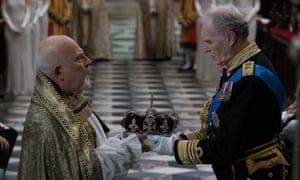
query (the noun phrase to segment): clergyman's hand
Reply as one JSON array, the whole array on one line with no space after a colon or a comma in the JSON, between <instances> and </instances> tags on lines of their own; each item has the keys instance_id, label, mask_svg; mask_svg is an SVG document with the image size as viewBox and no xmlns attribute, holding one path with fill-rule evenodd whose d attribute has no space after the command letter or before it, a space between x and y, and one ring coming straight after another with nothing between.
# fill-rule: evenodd
<instances>
[{"instance_id":1,"label":"clergyman's hand","mask_svg":"<svg viewBox=\"0 0 300 180\"><path fill-rule=\"evenodd\" d=\"M139 139L142 146L142 152L144 153L145 152L149 152L151 150L149 146L144 143L144 141L147 137L147 134L137 134L138 138Z\"/></svg>"}]
</instances>

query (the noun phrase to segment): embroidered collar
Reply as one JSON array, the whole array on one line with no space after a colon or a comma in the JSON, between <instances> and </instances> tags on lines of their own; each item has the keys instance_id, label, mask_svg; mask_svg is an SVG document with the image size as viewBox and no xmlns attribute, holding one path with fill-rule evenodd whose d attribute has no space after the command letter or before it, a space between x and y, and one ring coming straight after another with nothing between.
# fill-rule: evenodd
<instances>
[{"instance_id":1,"label":"embroidered collar","mask_svg":"<svg viewBox=\"0 0 300 180\"><path fill-rule=\"evenodd\" d=\"M54 116L57 121L74 142L76 146L78 153L78 160L80 164L80 169L84 179L89 179L94 175L98 175L101 180L102 172L101 165L98 158L93 146L93 141L89 139L89 130L84 128L87 126L83 123L87 122L87 118L91 115L92 111L82 94L72 97L57 91L52 81L39 71L37 71L36 80L33 94L32 99L43 106Z\"/></svg>"},{"instance_id":2,"label":"embroidered collar","mask_svg":"<svg viewBox=\"0 0 300 180\"><path fill-rule=\"evenodd\" d=\"M262 51L261 50L257 45L255 42L251 42L250 44L243 49L233 57L230 59L226 65L227 71L227 76L229 76L231 71L236 68L242 64L250 58Z\"/></svg>"}]
</instances>

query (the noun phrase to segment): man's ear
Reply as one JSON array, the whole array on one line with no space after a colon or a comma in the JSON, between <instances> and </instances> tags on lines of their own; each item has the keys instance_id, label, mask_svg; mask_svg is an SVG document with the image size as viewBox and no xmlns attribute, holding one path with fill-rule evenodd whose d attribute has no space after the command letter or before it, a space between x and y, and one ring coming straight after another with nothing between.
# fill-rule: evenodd
<instances>
[{"instance_id":1,"label":"man's ear","mask_svg":"<svg viewBox=\"0 0 300 180\"><path fill-rule=\"evenodd\" d=\"M62 71L62 67L58 65L56 66L54 66L53 69L54 74L55 78L60 80L63 81L64 79Z\"/></svg>"},{"instance_id":2,"label":"man's ear","mask_svg":"<svg viewBox=\"0 0 300 180\"><path fill-rule=\"evenodd\" d=\"M229 31L227 35L227 39L228 43L229 46L233 46L236 42L236 37L237 39L236 34L234 31Z\"/></svg>"}]
</instances>

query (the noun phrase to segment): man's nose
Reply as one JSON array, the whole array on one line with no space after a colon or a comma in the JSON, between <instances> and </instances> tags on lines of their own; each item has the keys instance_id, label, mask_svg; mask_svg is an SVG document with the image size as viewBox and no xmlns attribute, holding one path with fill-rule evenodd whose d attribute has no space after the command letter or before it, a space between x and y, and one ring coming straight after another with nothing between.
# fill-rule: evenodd
<instances>
[{"instance_id":1,"label":"man's nose","mask_svg":"<svg viewBox=\"0 0 300 180\"><path fill-rule=\"evenodd\" d=\"M85 55L84 62L85 66L88 67L91 63L92 62L90 58L86 56Z\"/></svg>"}]
</instances>

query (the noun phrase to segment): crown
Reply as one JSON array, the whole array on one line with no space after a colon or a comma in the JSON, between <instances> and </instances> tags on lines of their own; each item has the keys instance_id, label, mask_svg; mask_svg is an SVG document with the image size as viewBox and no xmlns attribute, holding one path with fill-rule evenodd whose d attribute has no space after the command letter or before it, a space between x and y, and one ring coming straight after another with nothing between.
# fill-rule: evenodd
<instances>
[{"instance_id":1,"label":"crown","mask_svg":"<svg viewBox=\"0 0 300 180\"><path fill-rule=\"evenodd\" d=\"M157 112L153 107L153 92L151 95L151 101L150 108L148 108L145 114L139 114L136 112L132 110L127 112L125 116L122 120L121 122L123 127L127 132L134 133L138 133L157 134L167 136L171 135L171 134L177 126L179 119L178 115L177 114L173 112L161 113Z\"/></svg>"}]
</instances>

